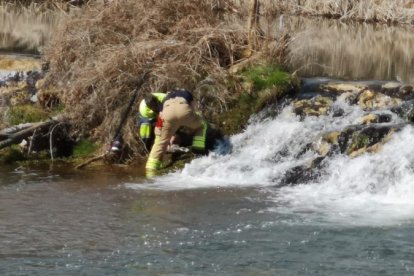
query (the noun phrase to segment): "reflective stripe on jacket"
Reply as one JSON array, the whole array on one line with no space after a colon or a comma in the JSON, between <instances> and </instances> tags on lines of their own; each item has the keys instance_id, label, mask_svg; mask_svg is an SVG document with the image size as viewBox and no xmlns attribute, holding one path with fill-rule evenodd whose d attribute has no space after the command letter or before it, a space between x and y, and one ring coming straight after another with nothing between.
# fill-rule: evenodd
<instances>
[{"instance_id":1,"label":"reflective stripe on jacket","mask_svg":"<svg viewBox=\"0 0 414 276\"><path fill-rule=\"evenodd\" d=\"M139 109L140 116L145 118L152 119L156 118L157 114L148 107L144 99L140 102ZM165 93L152 93L152 95L156 97L159 102L161 103L163 102L166 95Z\"/></svg>"}]
</instances>

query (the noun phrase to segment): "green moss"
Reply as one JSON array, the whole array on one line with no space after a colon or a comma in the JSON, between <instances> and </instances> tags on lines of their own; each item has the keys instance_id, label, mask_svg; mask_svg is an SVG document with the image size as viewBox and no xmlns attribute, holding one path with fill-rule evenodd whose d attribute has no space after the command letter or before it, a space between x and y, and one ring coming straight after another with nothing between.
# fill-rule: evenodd
<instances>
[{"instance_id":1,"label":"green moss","mask_svg":"<svg viewBox=\"0 0 414 276\"><path fill-rule=\"evenodd\" d=\"M52 110L51 115L54 116L55 116L63 112L65 109L64 105L61 104L57 105L58 106L52 108Z\"/></svg>"},{"instance_id":2,"label":"green moss","mask_svg":"<svg viewBox=\"0 0 414 276\"><path fill-rule=\"evenodd\" d=\"M9 109L6 115L7 120L9 124L15 125L25 123L36 122L43 121L48 119L48 112L47 112L41 108L33 105L21 105L19 106L14 106Z\"/></svg>"},{"instance_id":3,"label":"green moss","mask_svg":"<svg viewBox=\"0 0 414 276\"><path fill-rule=\"evenodd\" d=\"M234 134L239 132L243 129L251 115L260 111L268 105L274 103L284 95L288 93L292 88L292 77L287 73L283 71L276 65L259 65L257 66L248 68L242 73L241 78L244 83L240 86L245 88L239 94L238 99L228 104L228 111L219 113L214 115L213 118L209 118L211 122L218 126L223 130L225 134Z\"/></svg>"},{"instance_id":4,"label":"green moss","mask_svg":"<svg viewBox=\"0 0 414 276\"><path fill-rule=\"evenodd\" d=\"M20 149L17 145L13 145L13 146L3 149L0 152L0 163L7 164L9 164L18 161L22 161L26 159L24 155Z\"/></svg>"},{"instance_id":5,"label":"green moss","mask_svg":"<svg viewBox=\"0 0 414 276\"><path fill-rule=\"evenodd\" d=\"M82 157L87 156L92 154L98 149L98 145L97 145L89 140L85 139L81 139L75 146L73 152L73 156L76 157Z\"/></svg>"},{"instance_id":6,"label":"green moss","mask_svg":"<svg viewBox=\"0 0 414 276\"><path fill-rule=\"evenodd\" d=\"M282 86L287 85L290 81L290 75L282 70L276 65L258 65L260 66L253 67L244 72L243 74L247 81L252 82L254 90L258 91L271 88L275 86Z\"/></svg>"},{"instance_id":7,"label":"green moss","mask_svg":"<svg viewBox=\"0 0 414 276\"><path fill-rule=\"evenodd\" d=\"M356 150L369 146L371 141L371 138L367 135L355 132L352 137L351 145L349 146L348 153L349 154Z\"/></svg>"}]
</instances>

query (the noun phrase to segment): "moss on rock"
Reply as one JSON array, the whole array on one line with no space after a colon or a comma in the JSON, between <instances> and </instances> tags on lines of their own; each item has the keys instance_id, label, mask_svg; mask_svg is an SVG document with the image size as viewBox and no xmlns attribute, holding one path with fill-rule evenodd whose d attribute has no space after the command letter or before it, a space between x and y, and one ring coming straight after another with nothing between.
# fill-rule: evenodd
<instances>
[{"instance_id":1,"label":"moss on rock","mask_svg":"<svg viewBox=\"0 0 414 276\"><path fill-rule=\"evenodd\" d=\"M282 70L279 66L271 64L265 65L262 64L245 69L241 74L241 84L242 90L237 98L228 104L228 111L217 113L208 119L222 129L225 134L234 134L240 132L245 126L251 115L260 111L268 105L276 102L284 96L295 90L295 79L290 75Z\"/></svg>"}]
</instances>

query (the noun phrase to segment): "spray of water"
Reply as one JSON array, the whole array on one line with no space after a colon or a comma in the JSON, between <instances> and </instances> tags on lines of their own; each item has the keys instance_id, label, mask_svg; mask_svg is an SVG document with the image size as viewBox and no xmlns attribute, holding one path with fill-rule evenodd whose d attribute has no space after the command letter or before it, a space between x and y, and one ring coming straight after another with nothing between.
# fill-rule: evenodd
<instances>
[{"instance_id":1,"label":"spray of water","mask_svg":"<svg viewBox=\"0 0 414 276\"><path fill-rule=\"evenodd\" d=\"M207 157L199 158L186 165L184 169L152 180L148 183L140 184L125 184L131 189L190 189L218 187L260 187L270 194L270 200L275 202L275 207L268 210L285 213L299 214L303 213L322 214L324 219L356 223L383 223L414 219L414 187L412 183L414 179L414 144L411 142L414 136L414 127L408 126L395 134L379 153L367 153L355 158L340 154L326 158L324 167L319 178L309 183L280 187L281 181L288 170L297 166L304 165L317 156L312 150L301 155L299 154L308 143L318 141L321 134L331 131L340 130L349 125L357 124L365 112L357 106L348 104L338 98L334 107L344 109L344 115L338 118L331 115L316 117L306 117L303 121L294 114L291 106L285 107L276 118L264 118L260 116L253 118L245 131L232 137L233 153L224 156L213 154ZM391 123L399 123L400 119L394 114Z\"/></svg>"}]
</instances>

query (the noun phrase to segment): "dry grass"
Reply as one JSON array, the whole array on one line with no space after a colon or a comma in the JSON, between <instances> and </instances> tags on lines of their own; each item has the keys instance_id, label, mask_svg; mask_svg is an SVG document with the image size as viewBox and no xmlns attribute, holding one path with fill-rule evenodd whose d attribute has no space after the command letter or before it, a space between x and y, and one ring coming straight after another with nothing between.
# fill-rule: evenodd
<instances>
[{"instance_id":1,"label":"dry grass","mask_svg":"<svg viewBox=\"0 0 414 276\"><path fill-rule=\"evenodd\" d=\"M15 51L21 51L36 52L42 49L47 42L51 39L55 26L57 26L62 13L58 12L55 10L45 9L44 6L33 3L27 6L21 6L16 4L2 3L0 6L0 24L1 28L0 33L0 48Z\"/></svg>"},{"instance_id":2,"label":"dry grass","mask_svg":"<svg viewBox=\"0 0 414 276\"><path fill-rule=\"evenodd\" d=\"M175 87L184 87L194 91L198 99L208 86L207 94L223 105L233 95L232 91L236 89L237 83L227 83L227 68L242 58L247 46L247 31L238 17L233 15L232 7L219 0L194 1L184 0L115 0L105 4L91 3L80 12L68 18L58 31L52 43L46 52L46 58L52 62L48 82L57 85L61 91L60 96L76 129L82 134L88 134L105 141L109 140L131 95L136 80L147 68L151 70L150 76L140 95L152 91L166 91ZM132 149L138 149L139 145L134 143L136 130L131 119L127 124L124 137Z\"/></svg>"},{"instance_id":3,"label":"dry grass","mask_svg":"<svg viewBox=\"0 0 414 276\"><path fill-rule=\"evenodd\" d=\"M342 24L337 21L300 18L285 18L284 27L294 36L289 46L290 51L287 58L292 70L300 70L302 75L321 76L331 76L352 79L367 79L390 80L398 79L410 83L414 82L412 72L414 57L411 44L414 40L414 34L409 27L404 27L364 24Z\"/></svg>"},{"instance_id":4,"label":"dry grass","mask_svg":"<svg viewBox=\"0 0 414 276\"><path fill-rule=\"evenodd\" d=\"M267 9L273 12L276 11L291 14L296 14L316 16L323 16L345 20L355 20L369 22L398 23L407 24L413 24L414 16L414 0L281 0L279 1L263 1Z\"/></svg>"}]
</instances>

